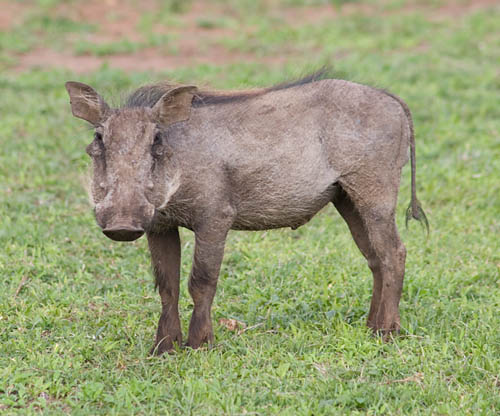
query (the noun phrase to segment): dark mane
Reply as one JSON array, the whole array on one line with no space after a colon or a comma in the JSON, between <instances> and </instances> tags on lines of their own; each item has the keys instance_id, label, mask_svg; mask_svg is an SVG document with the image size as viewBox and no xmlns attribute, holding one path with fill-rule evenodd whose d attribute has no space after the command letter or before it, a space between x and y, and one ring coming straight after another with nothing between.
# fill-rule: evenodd
<instances>
[{"instance_id":1,"label":"dark mane","mask_svg":"<svg viewBox=\"0 0 500 416\"><path fill-rule=\"evenodd\" d=\"M278 84L267 89L267 91L276 91L295 87L321 80L331 78L333 72L329 67L324 67L310 74L298 79L290 81L286 81L282 83Z\"/></svg>"},{"instance_id":2,"label":"dark mane","mask_svg":"<svg viewBox=\"0 0 500 416\"><path fill-rule=\"evenodd\" d=\"M278 84L272 87L237 91L218 91L198 90L193 99L192 103L193 107L199 107L209 105L225 104L238 102L273 91L278 91L303 85L324 79L329 78L330 72L329 68L323 68L315 72L299 79ZM123 107L127 108L134 107L153 107L160 98L164 94L170 89L178 85L178 84L166 82L148 85L141 87L128 96Z\"/></svg>"},{"instance_id":3,"label":"dark mane","mask_svg":"<svg viewBox=\"0 0 500 416\"><path fill-rule=\"evenodd\" d=\"M124 105L122 107L126 108L137 107L153 107L160 98L171 88L176 86L176 84L165 82L155 84L145 85L139 88L129 95L126 100Z\"/></svg>"}]
</instances>

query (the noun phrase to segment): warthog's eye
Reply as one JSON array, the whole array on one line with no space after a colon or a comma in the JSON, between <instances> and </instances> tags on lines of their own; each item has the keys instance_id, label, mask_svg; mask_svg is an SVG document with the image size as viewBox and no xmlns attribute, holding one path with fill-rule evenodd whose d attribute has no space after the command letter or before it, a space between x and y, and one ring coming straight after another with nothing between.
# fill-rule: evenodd
<instances>
[{"instance_id":1,"label":"warthog's eye","mask_svg":"<svg viewBox=\"0 0 500 416\"><path fill-rule=\"evenodd\" d=\"M87 146L86 151L90 156L95 157L101 155L103 152L104 146L101 133L95 132L94 136L94 140Z\"/></svg>"},{"instance_id":2,"label":"warthog's eye","mask_svg":"<svg viewBox=\"0 0 500 416\"><path fill-rule=\"evenodd\" d=\"M161 135L160 133L156 133L154 138L153 145L155 145L162 144L162 140Z\"/></svg>"},{"instance_id":3,"label":"warthog's eye","mask_svg":"<svg viewBox=\"0 0 500 416\"><path fill-rule=\"evenodd\" d=\"M153 156L160 156L164 154L164 149L165 151L160 133L156 133L154 139L152 147L152 152Z\"/></svg>"}]
</instances>

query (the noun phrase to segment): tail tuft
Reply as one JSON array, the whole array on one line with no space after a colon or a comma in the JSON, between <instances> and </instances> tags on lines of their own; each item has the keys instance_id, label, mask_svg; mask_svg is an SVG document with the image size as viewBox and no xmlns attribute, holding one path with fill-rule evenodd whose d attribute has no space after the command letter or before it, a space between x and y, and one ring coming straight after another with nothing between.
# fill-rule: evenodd
<instances>
[{"instance_id":1,"label":"tail tuft","mask_svg":"<svg viewBox=\"0 0 500 416\"><path fill-rule=\"evenodd\" d=\"M416 199L410 203L406 211L406 215L405 224L408 228L408 224L411 219L417 220L426 230L429 236L429 224L425 213L421 206L419 201Z\"/></svg>"}]
</instances>

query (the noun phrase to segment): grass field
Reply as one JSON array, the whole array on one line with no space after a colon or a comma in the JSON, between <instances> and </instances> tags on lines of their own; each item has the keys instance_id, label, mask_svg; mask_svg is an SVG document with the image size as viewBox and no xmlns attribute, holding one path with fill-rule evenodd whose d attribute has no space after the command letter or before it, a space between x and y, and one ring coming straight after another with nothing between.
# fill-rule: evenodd
<instances>
[{"instance_id":1,"label":"grass field","mask_svg":"<svg viewBox=\"0 0 500 416\"><path fill-rule=\"evenodd\" d=\"M86 2L26 1L0 2L1 14L12 8L12 21L0 36L0 414L197 414L201 415L274 414L288 415L351 414L458 414L491 415L500 413L500 43L500 9L491 2L441 1L330 2L296 0L242 1L213 2L211 12L193 15L200 2L167 1L155 12L149 1L144 10L135 3L134 36L102 34L102 23L67 11ZM365 325L371 291L371 274L336 209L328 207L301 229L230 234L213 311L216 342L212 349L186 350L161 357L149 357L160 309L159 297L154 291L145 239L123 245L106 239L95 224L81 179L90 161L83 150L93 135L88 127L71 116L64 81L71 79L86 81L118 102L125 92L145 82L165 78L222 88L264 86L300 75L326 63L332 64L340 77L388 89L404 98L413 112L416 131L418 192L432 227L428 238L416 223L404 229L404 211L410 197L410 167L404 167L397 220L408 251L405 285L401 302L402 334L389 344L371 336ZM186 286L193 246L193 234L184 230L180 313L185 335L192 305ZM147 53L165 61L164 70L143 70ZM185 55L190 33L199 39L199 54ZM235 319L247 328L232 331L223 320ZM86 71L83 64L102 60L108 63ZM37 55L55 58L30 64ZM121 18L110 14L109 22L116 24ZM189 18L191 32L182 29ZM171 32L150 28L171 27Z\"/></svg>"}]
</instances>

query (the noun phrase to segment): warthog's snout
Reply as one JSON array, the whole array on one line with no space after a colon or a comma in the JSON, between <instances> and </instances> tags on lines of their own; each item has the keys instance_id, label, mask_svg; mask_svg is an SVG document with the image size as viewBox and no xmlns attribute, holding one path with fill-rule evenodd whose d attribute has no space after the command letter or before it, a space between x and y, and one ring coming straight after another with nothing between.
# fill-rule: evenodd
<instances>
[{"instance_id":1,"label":"warthog's snout","mask_svg":"<svg viewBox=\"0 0 500 416\"><path fill-rule=\"evenodd\" d=\"M144 229L127 225L113 225L112 227L108 227L103 229L103 233L109 238L116 241L133 241L141 237L144 233Z\"/></svg>"},{"instance_id":2,"label":"warthog's snout","mask_svg":"<svg viewBox=\"0 0 500 416\"><path fill-rule=\"evenodd\" d=\"M96 205L95 212L97 222L102 229L103 233L109 238L116 241L133 241L141 237L149 227L155 213L155 209L153 205L145 201L141 203L134 201L128 204L124 202L117 204L106 203Z\"/></svg>"}]
</instances>

